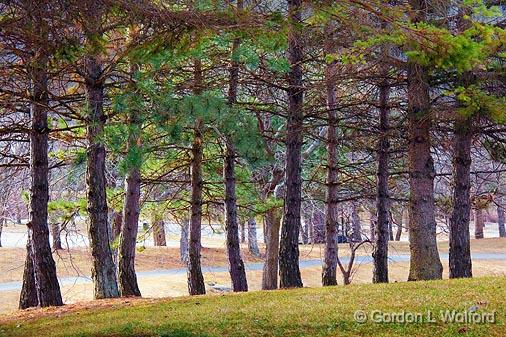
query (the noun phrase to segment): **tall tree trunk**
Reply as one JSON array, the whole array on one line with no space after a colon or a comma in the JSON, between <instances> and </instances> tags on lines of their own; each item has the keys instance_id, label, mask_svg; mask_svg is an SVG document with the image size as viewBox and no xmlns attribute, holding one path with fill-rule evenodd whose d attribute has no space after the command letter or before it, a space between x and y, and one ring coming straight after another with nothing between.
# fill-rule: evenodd
<instances>
[{"instance_id":1,"label":"tall tree trunk","mask_svg":"<svg viewBox=\"0 0 506 337\"><path fill-rule=\"evenodd\" d=\"M302 0L287 0L290 24L288 35L288 50L290 66L288 93L288 114L286 140L286 155L285 174L286 190L283 223L281 229L281 238L279 256L280 287L284 288L303 287L299 266L299 252L298 241L301 222L301 189L302 183L301 170L301 158L303 122L303 80L302 76L303 44L299 26L302 22Z\"/></svg>"},{"instance_id":2,"label":"tall tree trunk","mask_svg":"<svg viewBox=\"0 0 506 337\"><path fill-rule=\"evenodd\" d=\"M94 299L119 297L119 293L115 270L115 266L109 241L108 210L106 192L106 184L105 169L106 151L101 139L103 134L106 117L103 111L104 91L104 80L102 76L102 66L97 56L89 56L85 61L86 75L86 86L88 106L87 127L87 138L88 142L87 155L87 168L86 175L89 224L88 231L93 262L92 273L94 284Z\"/></svg>"},{"instance_id":3,"label":"tall tree trunk","mask_svg":"<svg viewBox=\"0 0 506 337\"><path fill-rule=\"evenodd\" d=\"M0 220L0 248L2 247L2 243L1 239L2 235L3 227L5 223L5 219L3 216Z\"/></svg>"},{"instance_id":4,"label":"tall tree trunk","mask_svg":"<svg viewBox=\"0 0 506 337\"><path fill-rule=\"evenodd\" d=\"M160 218L157 216L155 216L152 222L153 236L154 247L155 246L166 246L166 237L165 224L164 220Z\"/></svg>"},{"instance_id":5,"label":"tall tree trunk","mask_svg":"<svg viewBox=\"0 0 506 337\"><path fill-rule=\"evenodd\" d=\"M56 222L51 223L50 227L53 245L53 249L56 250L62 250L61 233L61 228L59 223L55 221Z\"/></svg>"},{"instance_id":6,"label":"tall tree trunk","mask_svg":"<svg viewBox=\"0 0 506 337\"><path fill-rule=\"evenodd\" d=\"M261 255L259 250L257 236L257 224L255 218L251 217L253 218L248 219L247 225L248 227L248 250L253 256L257 256L258 257Z\"/></svg>"},{"instance_id":7,"label":"tall tree trunk","mask_svg":"<svg viewBox=\"0 0 506 337\"><path fill-rule=\"evenodd\" d=\"M337 134L338 124L337 113L336 109L337 105L337 93L335 81L336 71L336 62L332 62L326 66L326 71L325 75L328 116L327 143L327 182L325 208L325 244L324 261L322 273L322 282L323 286L328 286L337 285L337 260L338 248L337 244L338 230L338 192L338 167L337 156L338 138ZM329 23L326 28L326 34L325 49L326 53L330 53L334 51L333 46L334 42L332 38L335 26Z\"/></svg>"},{"instance_id":8,"label":"tall tree trunk","mask_svg":"<svg viewBox=\"0 0 506 337\"><path fill-rule=\"evenodd\" d=\"M479 207L475 209L475 239L483 239L484 237L484 228L485 222L484 218L483 209Z\"/></svg>"},{"instance_id":9,"label":"tall tree trunk","mask_svg":"<svg viewBox=\"0 0 506 337\"><path fill-rule=\"evenodd\" d=\"M136 246L139 222L141 186L141 182L140 163L133 163L129 168L125 180L125 192L123 214L123 225L121 229L119 244L119 251L118 274L120 292L121 296L141 296L137 280L135 269L135 258ZM138 111L131 111L129 114L129 133L128 138L127 151L137 151L140 144L140 140L141 122ZM137 71L137 66L133 65L133 72Z\"/></svg>"},{"instance_id":10,"label":"tall tree trunk","mask_svg":"<svg viewBox=\"0 0 506 337\"><path fill-rule=\"evenodd\" d=\"M227 236L227 252L229 263L229 272L231 277L233 290L235 292L247 291L248 287L244 263L240 253L240 245L238 233L237 210L236 184L235 173L235 163L236 155L234 145L231 138L227 136L225 143L225 152L223 165L223 169L225 196L225 225ZM228 103L231 108L237 103L237 98L239 79L239 64L235 58L235 54L240 46L240 39L235 39L232 44L231 61L231 65L229 71L229 80ZM241 242L245 243L245 226L243 222L241 225ZM243 6L243 0L237 0L237 9L241 10Z\"/></svg>"},{"instance_id":11,"label":"tall tree trunk","mask_svg":"<svg viewBox=\"0 0 506 337\"><path fill-rule=\"evenodd\" d=\"M227 140L223 171L225 187L225 224L227 236L227 252L229 263L229 271L231 278L234 292L247 291L248 289L244 263L240 254L240 246L238 232L237 213L237 209L235 187L235 152L232 144Z\"/></svg>"},{"instance_id":12,"label":"tall tree trunk","mask_svg":"<svg viewBox=\"0 0 506 337\"><path fill-rule=\"evenodd\" d=\"M263 267L262 282L262 290L268 290L277 289L278 285L277 283L278 279L278 266L279 236L281 221L279 214L279 210L275 209L270 209L265 215L267 239L266 247L265 262Z\"/></svg>"},{"instance_id":13,"label":"tall tree trunk","mask_svg":"<svg viewBox=\"0 0 506 337\"><path fill-rule=\"evenodd\" d=\"M382 74L385 77L379 86L379 108L380 116L379 125L380 137L378 141L377 158L378 162L377 171L377 188L376 193L377 223L375 236L373 258L374 262L373 275L373 283L388 283L388 249L389 233L391 232L388 182L389 176L389 122L389 109L388 105L390 90L386 77L388 74L385 68ZM382 47L384 55L386 47Z\"/></svg>"},{"instance_id":14,"label":"tall tree trunk","mask_svg":"<svg viewBox=\"0 0 506 337\"><path fill-rule=\"evenodd\" d=\"M505 222L505 213L504 208L501 202L503 200L500 200L500 202L498 206L497 207L498 228L499 232L499 237L506 237Z\"/></svg>"},{"instance_id":15,"label":"tall tree trunk","mask_svg":"<svg viewBox=\"0 0 506 337\"><path fill-rule=\"evenodd\" d=\"M190 295L194 295L205 294L205 287L204 280L201 268L201 229L202 207L202 190L203 186L202 171L203 150L202 141L202 122L200 119L196 121L194 129L194 140L192 150L191 177L191 205L190 228L189 250L188 271L188 287Z\"/></svg>"},{"instance_id":16,"label":"tall tree trunk","mask_svg":"<svg viewBox=\"0 0 506 337\"><path fill-rule=\"evenodd\" d=\"M455 124L453 150L453 166L454 170L453 177L454 184L453 199L453 208L450 220L449 255L449 274L450 278L457 278L472 277L472 265L470 247L470 236L469 229L471 206L470 194L471 184L470 174L471 164L472 126L472 119L463 116L458 118Z\"/></svg>"},{"instance_id":17,"label":"tall tree trunk","mask_svg":"<svg viewBox=\"0 0 506 337\"><path fill-rule=\"evenodd\" d=\"M26 256L24 268L22 288L21 290L19 304L19 309L26 309L32 307L38 307L39 303L35 282L35 278L34 271L32 255L31 240L31 234L30 232L26 248ZM29 232L31 231L29 228Z\"/></svg>"},{"instance_id":18,"label":"tall tree trunk","mask_svg":"<svg viewBox=\"0 0 506 337\"><path fill-rule=\"evenodd\" d=\"M33 63L29 70L29 75L32 83L32 101L30 105L31 122L30 139L30 176L31 180L30 191L30 202L29 222L31 254L38 304L42 307L63 305L62 299L56 271L56 266L52 254L49 237L48 216L49 185L48 180L49 169L48 164L48 126L47 115L48 97L47 58L42 53Z\"/></svg>"},{"instance_id":19,"label":"tall tree trunk","mask_svg":"<svg viewBox=\"0 0 506 337\"><path fill-rule=\"evenodd\" d=\"M420 280L441 279L443 270L438 251L436 237L436 227L434 197L434 182L435 172L433 160L430 153L431 145L430 129L431 125L431 105L429 93L428 72L427 68L410 59L407 66L408 93L409 139L409 146L408 155L410 178L409 223L410 229L409 236L411 257L410 262L410 270L408 280ZM412 19L414 23L425 21L427 10L427 2L423 0L409 0L414 13Z\"/></svg>"}]
</instances>

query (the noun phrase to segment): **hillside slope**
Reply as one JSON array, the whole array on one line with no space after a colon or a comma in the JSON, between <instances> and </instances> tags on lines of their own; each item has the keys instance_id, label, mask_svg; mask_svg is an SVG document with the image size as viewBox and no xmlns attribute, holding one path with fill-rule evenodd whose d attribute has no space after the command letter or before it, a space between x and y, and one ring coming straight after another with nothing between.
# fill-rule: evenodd
<instances>
[{"instance_id":1,"label":"hillside slope","mask_svg":"<svg viewBox=\"0 0 506 337\"><path fill-rule=\"evenodd\" d=\"M384 285L356 285L321 288L258 292L213 296L188 297L160 300L138 300L130 299L90 302L58 308L20 312L7 316L0 317L0 336L166 336L379 336L506 336L506 277L488 277L465 280L446 280L440 281L399 283ZM452 310L461 314L454 317L461 322L449 323L443 321L452 318ZM365 323L356 323L355 314L360 318L363 312L368 316ZM487 321L480 324L462 322L463 317L468 320ZM422 321L418 323L402 323L402 319ZM372 318L377 321L397 320L397 323L372 322ZM450 316L441 317L441 311L447 311ZM461 315L471 310L473 314ZM490 323L494 316L496 323Z\"/></svg>"}]
</instances>

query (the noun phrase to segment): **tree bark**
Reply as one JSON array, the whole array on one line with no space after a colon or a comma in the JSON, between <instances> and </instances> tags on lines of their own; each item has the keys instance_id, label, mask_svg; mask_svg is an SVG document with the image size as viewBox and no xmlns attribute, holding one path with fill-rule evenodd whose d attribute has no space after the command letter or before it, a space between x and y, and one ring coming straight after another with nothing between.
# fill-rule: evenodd
<instances>
[{"instance_id":1,"label":"tree bark","mask_svg":"<svg viewBox=\"0 0 506 337\"><path fill-rule=\"evenodd\" d=\"M434 181L435 173L433 160L430 153L431 145L430 131L431 125L431 105L429 93L428 69L412 60L408 60L407 68L408 92L408 103L409 147L408 151L410 194L409 207L409 220L410 232L409 236L411 256L410 261L410 270L408 280L429 280L442 278L442 266L439 256L436 238L436 227L434 197ZM409 0L414 13L412 19L414 23L425 21L427 10L427 3L423 0Z\"/></svg>"},{"instance_id":2,"label":"tree bark","mask_svg":"<svg viewBox=\"0 0 506 337\"><path fill-rule=\"evenodd\" d=\"M201 268L201 229L202 207L202 190L203 186L202 171L203 149L202 141L202 136L203 123L199 118L195 123L194 132L194 139L192 149L191 178L191 205L189 250L188 271L188 287L190 295L206 294L204 280Z\"/></svg>"},{"instance_id":3,"label":"tree bark","mask_svg":"<svg viewBox=\"0 0 506 337\"><path fill-rule=\"evenodd\" d=\"M106 184L105 169L106 151L101 139L104 129L106 117L103 111L104 91L104 81L102 77L102 66L97 56L89 56L85 61L87 102L88 100L87 135L88 144L87 153L87 169L86 173L89 226L88 231L93 262L92 273L94 284L94 299L119 297L119 293L115 270L115 266L109 241L108 210L106 192Z\"/></svg>"},{"instance_id":4,"label":"tree bark","mask_svg":"<svg viewBox=\"0 0 506 337\"><path fill-rule=\"evenodd\" d=\"M26 256L23 276L23 280L19 303L19 309L26 309L32 307L38 307L39 303L35 282L35 278L34 271L32 255L31 240L31 235L29 232L29 236L26 248Z\"/></svg>"},{"instance_id":5,"label":"tree bark","mask_svg":"<svg viewBox=\"0 0 506 337\"><path fill-rule=\"evenodd\" d=\"M388 105L390 90L386 77L379 86L379 108L380 116L379 125L380 137L378 141L377 158L378 162L377 171L376 205L377 209L377 223L375 236L373 258L374 262L373 273L373 283L388 283L388 244L391 225L390 222L389 191L388 187L389 171L389 138L388 134L389 130L389 109ZM384 69L382 76L387 76L386 70Z\"/></svg>"},{"instance_id":6,"label":"tree bark","mask_svg":"<svg viewBox=\"0 0 506 337\"><path fill-rule=\"evenodd\" d=\"M157 217L155 217L152 224L154 246L166 246L166 237L165 224L164 220Z\"/></svg>"},{"instance_id":7,"label":"tree bark","mask_svg":"<svg viewBox=\"0 0 506 337\"><path fill-rule=\"evenodd\" d=\"M278 279L278 262L279 240L280 236L279 235L281 220L279 216L279 211L276 209L270 209L265 215L266 228L267 238L265 260L262 277L262 290L268 290L277 289L278 285L277 283Z\"/></svg>"},{"instance_id":8,"label":"tree bark","mask_svg":"<svg viewBox=\"0 0 506 337\"><path fill-rule=\"evenodd\" d=\"M2 246L2 240L1 240L3 228L5 222L5 218L2 217L0 220L0 249Z\"/></svg>"},{"instance_id":9,"label":"tree bark","mask_svg":"<svg viewBox=\"0 0 506 337\"><path fill-rule=\"evenodd\" d=\"M281 229L281 237L279 257L280 288L303 287L299 266L299 252L298 241L301 222L301 190L302 184L301 169L301 160L303 121L303 80L302 76L303 44L299 26L302 22L302 0L287 0L289 21L288 44L288 56L290 64L290 71L288 75L288 114L286 140L286 155L285 174L286 190L283 221Z\"/></svg>"},{"instance_id":10,"label":"tree bark","mask_svg":"<svg viewBox=\"0 0 506 337\"><path fill-rule=\"evenodd\" d=\"M189 253L188 240L189 232L188 234L189 228L189 219L183 219L181 224L180 249L180 258L182 262L188 263L188 257Z\"/></svg>"},{"instance_id":11,"label":"tree bark","mask_svg":"<svg viewBox=\"0 0 506 337\"><path fill-rule=\"evenodd\" d=\"M62 250L61 233L61 228L59 223L57 222L53 222L50 226L53 245L52 249L53 248L55 250Z\"/></svg>"},{"instance_id":12,"label":"tree bark","mask_svg":"<svg viewBox=\"0 0 506 337\"><path fill-rule=\"evenodd\" d=\"M483 209L479 207L475 209L475 239L483 239L484 237L484 232L483 234L485 222L484 219Z\"/></svg>"},{"instance_id":13,"label":"tree bark","mask_svg":"<svg viewBox=\"0 0 506 337\"><path fill-rule=\"evenodd\" d=\"M232 281L233 291L236 292L247 291L248 289L244 263L240 254L240 245L238 233L237 212L235 185L235 151L232 144L227 140L223 171L225 187L225 225L227 236L227 252L229 263L229 271Z\"/></svg>"},{"instance_id":14,"label":"tree bark","mask_svg":"<svg viewBox=\"0 0 506 337\"><path fill-rule=\"evenodd\" d=\"M324 262L322 272L322 282L323 286L328 286L337 285L337 260L338 248L337 244L338 228L338 191L338 167L337 156L338 138L337 134L338 124L337 113L336 109L337 105L337 92L335 83L336 69L336 62L332 62L326 66L326 71L325 75L328 115L327 144L327 182L325 208L325 241ZM330 38L332 31L335 27L329 23L327 26L327 36L325 49L328 54L334 51L333 47L334 41Z\"/></svg>"},{"instance_id":15,"label":"tree bark","mask_svg":"<svg viewBox=\"0 0 506 337\"><path fill-rule=\"evenodd\" d=\"M470 192L471 188L470 170L471 168L471 148L473 135L472 132L472 119L458 115L455 125L453 147L453 166L454 170L453 177L454 184L453 199L453 207L450 219L449 256L449 278L459 278L472 277L472 266L470 246L470 236L469 229L471 206Z\"/></svg>"},{"instance_id":16,"label":"tree bark","mask_svg":"<svg viewBox=\"0 0 506 337\"><path fill-rule=\"evenodd\" d=\"M119 255L118 268L119 288L121 296L141 296L137 280L135 269L135 260L136 246L139 222L141 186L141 182L140 163L131 163L132 166L128 168L127 174L125 180L125 193L123 213L123 225L121 229L119 244ZM129 133L128 137L127 152L137 148L140 144L140 138L141 122L138 111L131 111L128 117ZM137 68L134 64L133 71Z\"/></svg>"},{"instance_id":17,"label":"tree bark","mask_svg":"<svg viewBox=\"0 0 506 337\"><path fill-rule=\"evenodd\" d=\"M498 228L499 232L499 237L506 237L505 222L505 212L502 203L500 203L497 207Z\"/></svg>"},{"instance_id":18,"label":"tree bark","mask_svg":"<svg viewBox=\"0 0 506 337\"><path fill-rule=\"evenodd\" d=\"M63 305L61 294L56 271L56 265L53 258L49 238L48 215L49 186L48 179L49 170L48 165L48 136L49 130L47 118L48 95L47 58L42 51L30 67L29 74L32 86L32 101L30 105L31 122L30 139L30 201L29 222L31 254L38 304L42 307Z\"/></svg>"},{"instance_id":19,"label":"tree bark","mask_svg":"<svg viewBox=\"0 0 506 337\"><path fill-rule=\"evenodd\" d=\"M260 257L261 256L258 245L257 234L257 224L255 218L250 218L247 223L248 227L248 251L254 256Z\"/></svg>"}]
</instances>

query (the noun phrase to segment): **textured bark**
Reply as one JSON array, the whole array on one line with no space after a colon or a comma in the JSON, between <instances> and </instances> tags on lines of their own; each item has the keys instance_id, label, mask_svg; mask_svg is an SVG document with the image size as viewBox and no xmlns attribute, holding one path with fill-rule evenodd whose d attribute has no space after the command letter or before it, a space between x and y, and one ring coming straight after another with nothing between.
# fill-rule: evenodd
<instances>
[{"instance_id":1,"label":"textured bark","mask_svg":"<svg viewBox=\"0 0 506 337\"><path fill-rule=\"evenodd\" d=\"M188 287L190 295L206 294L204 280L201 268L201 229L202 207L202 190L203 186L202 171L203 150L202 139L202 131L203 125L201 120L197 120L194 129L194 139L192 149L191 178L191 205L190 228L188 271Z\"/></svg>"},{"instance_id":2,"label":"textured bark","mask_svg":"<svg viewBox=\"0 0 506 337\"><path fill-rule=\"evenodd\" d=\"M247 223L248 229L248 252L254 256L260 257L261 256L258 245L257 234L257 224L255 218L250 218Z\"/></svg>"},{"instance_id":3,"label":"textured bark","mask_svg":"<svg viewBox=\"0 0 506 337\"><path fill-rule=\"evenodd\" d=\"M247 291L248 289L244 263L240 254L240 246L238 233L237 210L235 184L235 151L232 144L227 140L223 172L224 177L225 197L225 225L227 238L226 242L227 246L227 252L229 264L229 272L231 277L233 290L235 292Z\"/></svg>"},{"instance_id":4,"label":"textured bark","mask_svg":"<svg viewBox=\"0 0 506 337\"><path fill-rule=\"evenodd\" d=\"M453 180L454 184L453 197L453 207L450 219L449 256L449 278L457 278L472 277L472 266L470 246L470 236L469 229L471 206L470 192L471 186L470 172L471 166L471 146L473 137L471 127L472 120L465 117L458 117L455 126L453 146Z\"/></svg>"},{"instance_id":5,"label":"textured bark","mask_svg":"<svg viewBox=\"0 0 506 337\"><path fill-rule=\"evenodd\" d=\"M281 239L279 255L279 264L280 288L303 287L299 266L299 253L298 240L301 223L301 189L302 185L301 168L301 158L303 122L303 84L302 80L303 44L301 34L298 26L302 21L302 0L287 0L290 22L288 36L288 50L290 66L290 71L288 75L288 114L286 140L286 153L285 174L286 190L283 221L281 229Z\"/></svg>"},{"instance_id":6,"label":"textured bark","mask_svg":"<svg viewBox=\"0 0 506 337\"><path fill-rule=\"evenodd\" d=\"M119 297L119 292L116 278L115 267L109 242L108 209L106 194L106 186L105 167L106 151L101 139L104 129L106 118L103 111L104 91L104 85L102 76L102 66L97 56L90 56L85 60L86 82L86 91L88 104L87 129L87 141L88 139L86 180L87 186L87 207L89 219L88 235L90 242L93 263L92 272L92 278L94 282L94 299Z\"/></svg>"},{"instance_id":7,"label":"textured bark","mask_svg":"<svg viewBox=\"0 0 506 337\"><path fill-rule=\"evenodd\" d=\"M379 126L380 136L377 146L377 162L378 160L377 173L376 206L377 210L377 222L374 245L373 260L373 283L388 283L388 246L389 234L391 226L390 222L389 197L388 181L389 177L389 138L388 134L389 128L388 118L389 110L388 104L389 98L390 88L385 78L379 86L379 109L380 115ZM382 75L386 76L385 71Z\"/></svg>"},{"instance_id":8,"label":"textured bark","mask_svg":"<svg viewBox=\"0 0 506 337\"><path fill-rule=\"evenodd\" d=\"M53 243L52 248L55 250L62 250L61 233L61 228L59 223L58 222L54 222L50 225L52 240Z\"/></svg>"},{"instance_id":9,"label":"textured bark","mask_svg":"<svg viewBox=\"0 0 506 337\"><path fill-rule=\"evenodd\" d=\"M30 233L26 248L26 256L23 276L23 280L19 303L19 309L26 309L32 307L37 307L39 303L38 298L35 282L34 270L33 266L31 242Z\"/></svg>"},{"instance_id":10,"label":"textured bark","mask_svg":"<svg viewBox=\"0 0 506 337\"><path fill-rule=\"evenodd\" d=\"M268 290L277 289L278 273L278 265L279 235L281 219L279 215L279 211L275 209L271 209L265 215L267 244L266 245L265 262L263 267L262 282L262 290Z\"/></svg>"},{"instance_id":11,"label":"textured bark","mask_svg":"<svg viewBox=\"0 0 506 337\"><path fill-rule=\"evenodd\" d=\"M140 167L137 163L133 163L132 167L129 167L125 180L125 193L123 215L123 223L121 230L119 244L118 278L119 284L119 288L121 296L141 296L137 280L135 269L135 257L138 229L140 209L141 181ZM134 111L129 114L129 134L128 138L127 151L136 148L140 143L140 136L141 122L137 112Z\"/></svg>"},{"instance_id":12,"label":"textured bark","mask_svg":"<svg viewBox=\"0 0 506 337\"><path fill-rule=\"evenodd\" d=\"M238 228L238 233L240 230L240 241L241 243L245 243L246 241L246 228L244 223L241 223L239 227Z\"/></svg>"},{"instance_id":13,"label":"textured bark","mask_svg":"<svg viewBox=\"0 0 506 337\"><path fill-rule=\"evenodd\" d=\"M497 216L498 224L499 236L502 237L506 237L505 222L505 213L504 208L502 204L499 204L497 207Z\"/></svg>"},{"instance_id":14,"label":"textured bark","mask_svg":"<svg viewBox=\"0 0 506 337\"><path fill-rule=\"evenodd\" d=\"M165 223L163 219L159 219L155 217L154 221L152 222L153 234L153 238L154 246L166 246L166 238Z\"/></svg>"},{"instance_id":15,"label":"textured bark","mask_svg":"<svg viewBox=\"0 0 506 337\"><path fill-rule=\"evenodd\" d=\"M484 237L484 232L483 234L485 222L484 216L482 208L476 208L475 211L475 239L483 239Z\"/></svg>"},{"instance_id":16,"label":"textured bark","mask_svg":"<svg viewBox=\"0 0 506 337\"><path fill-rule=\"evenodd\" d=\"M187 263L188 261L189 248L188 246L189 232L188 234L189 228L189 219L183 219L181 224L180 249L180 257L181 261Z\"/></svg>"},{"instance_id":17,"label":"textured bark","mask_svg":"<svg viewBox=\"0 0 506 337\"><path fill-rule=\"evenodd\" d=\"M30 238L31 242L31 253L38 303L41 307L62 305L63 304L54 261L50 245L48 222L48 209L49 191L48 176L49 172L48 165L48 135L49 131L47 117L48 96L47 59L41 51L41 55L35 60L29 70L29 75L32 83L32 101L30 105L31 124L30 137L30 196L29 225L31 232Z\"/></svg>"},{"instance_id":18,"label":"textured bark","mask_svg":"<svg viewBox=\"0 0 506 337\"><path fill-rule=\"evenodd\" d=\"M410 270L408 280L426 280L442 278L442 266L439 256L436 238L436 227L434 197L434 181L435 173L433 161L430 151L431 145L430 133L431 123L431 104L429 94L428 69L412 60L408 60L407 68L408 92L408 128L409 146L408 153L410 193L409 207L410 245ZM423 0L409 0L414 13L412 18L413 22L420 22L425 20L427 9L427 2Z\"/></svg>"},{"instance_id":19,"label":"textured bark","mask_svg":"<svg viewBox=\"0 0 506 337\"><path fill-rule=\"evenodd\" d=\"M3 219L0 219L0 249L2 246L2 242L1 240L3 228L5 222L5 218L1 218Z\"/></svg>"},{"instance_id":20,"label":"textured bark","mask_svg":"<svg viewBox=\"0 0 506 337\"><path fill-rule=\"evenodd\" d=\"M322 272L322 282L323 286L337 285L337 264L338 250L337 241L338 231L337 227L338 223L338 169L337 154L338 140L337 131L338 127L337 110L337 91L335 82L336 70L336 62L332 62L327 65L325 74L327 106L328 110L328 125L326 141L327 153L327 179L325 207L325 241L324 262ZM335 29L335 25L329 23L326 28L326 34L325 49L326 53L330 53L334 51L333 46L334 44L332 31Z\"/></svg>"}]
</instances>

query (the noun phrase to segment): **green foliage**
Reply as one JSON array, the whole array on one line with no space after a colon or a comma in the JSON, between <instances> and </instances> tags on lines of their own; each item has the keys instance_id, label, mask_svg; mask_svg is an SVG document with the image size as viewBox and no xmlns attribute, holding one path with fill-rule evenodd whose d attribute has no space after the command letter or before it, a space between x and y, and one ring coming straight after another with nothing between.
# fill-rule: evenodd
<instances>
[{"instance_id":1,"label":"green foliage","mask_svg":"<svg viewBox=\"0 0 506 337\"><path fill-rule=\"evenodd\" d=\"M489 94L482 90L477 85L473 85L468 87L457 87L453 92L456 96L457 100L462 104L458 111L463 116L469 117L477 114L491 118L496 123L506 123L506 98Z\"/></svg>"}]
</instances>

